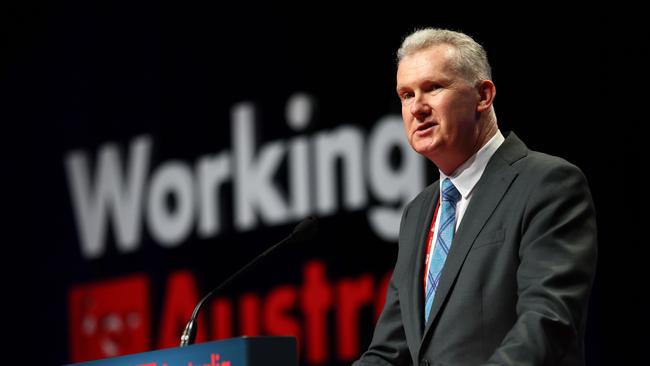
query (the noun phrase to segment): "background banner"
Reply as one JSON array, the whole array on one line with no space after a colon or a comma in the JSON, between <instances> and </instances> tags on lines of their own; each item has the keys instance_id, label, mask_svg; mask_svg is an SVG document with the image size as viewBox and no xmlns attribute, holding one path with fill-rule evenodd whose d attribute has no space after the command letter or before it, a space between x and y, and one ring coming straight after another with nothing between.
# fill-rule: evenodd
<instances>
[{"instance_id":1,"label":"background banner","mask_svg":"<svg viewBox=\"0 0 650 366\"><path fill-rule=\"evenodd\" d=\"M614 251L613 200L604 194L615 157L602 149L609 132L596 127L606 118L598 105L605 86L594 77L604 68L601 14L570 13L554 9L531 9L509 17L442 9L436 4L404 4L358 9L319 3L299 6L131 3L74 3L22 6L9 11L7 67L3 68L6 133L3 137L7 202L12 206L5 249L6 305L15 351L54 365L175 346L195 304L202 296L265 249L286 237L301 220L313 214L321 221L317 238L310 242L282 247L207 303L199 319L198 342L244 335L292 335L298 337L301 365L349 365L368 346L397 252L396 239L402 206L437 178L437 168L410 150L405 138L395 88L395 52L404 36L418 27L437 26L465 31L486 47L497 87L496 110L501 131L515 131L530 148L566 158L583 169L591 185L599 214L600 264L590 308L586 352L591 366L605 361L615 340L607 315L615 303L607 294L608 277L616 273L620 254Z\"/></svg>"}]
</instances>

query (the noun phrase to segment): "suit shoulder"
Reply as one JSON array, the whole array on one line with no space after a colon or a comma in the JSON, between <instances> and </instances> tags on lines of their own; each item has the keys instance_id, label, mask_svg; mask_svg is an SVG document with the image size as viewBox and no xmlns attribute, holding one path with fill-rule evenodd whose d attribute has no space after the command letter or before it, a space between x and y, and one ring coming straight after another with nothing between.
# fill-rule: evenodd
<instances>
[{"instance_id":1,"label":"suit shoulder","mask_svg":"<svg viewBox=\"0 0 650 366\"><path fill-rule=\"evenodd\" d=\"M409 209L410 207L428 200L439 185L439 180L436 180L436 181L426 187L419 193L409 202L405 205L405 210Z\"/></svg>"},{"instance_id":2,"label":"suit shoulder","mask_svg":"<svg viewBox=\"0 0 650 366\"><path fill-rule=\"evenodd\" d=\"M584 176L583 172L579 167L560 157L536 151L529 151L527 155L522 159L514 163L513 165L521 174L540 177L546 176L549 174L557 173Z\"/></svg>"},{"instance_id":3,"label":"suit shoulder","mask_svg":"<svg viewBox=\"0 0 650 366\"><path fill-rule=\"evenodd\" d=\"M581 176L585 176L578 167L564 159L560 157L529 149L513 132L508 132L505 140L494 155L501 157L505 163L509 165L524 176L531 175L531 178L549 173L555 171L567 171Z\"/></svg>"},{"instance_id":4,"label":"suit shoulder","mask_svg":"<svg viewBox=\"0 0 650 366\"><path fill-rule=\"evenodd\" d=\"M568 190L589 191L589 185L586 177L580 168L564 159L556 156L530 150L527 156L516 162L511 166L518 171L521 178L520 182L522 182L527 186L526 190L533 195L544 194L559 194Z\"/></svg>"}]
</instances>

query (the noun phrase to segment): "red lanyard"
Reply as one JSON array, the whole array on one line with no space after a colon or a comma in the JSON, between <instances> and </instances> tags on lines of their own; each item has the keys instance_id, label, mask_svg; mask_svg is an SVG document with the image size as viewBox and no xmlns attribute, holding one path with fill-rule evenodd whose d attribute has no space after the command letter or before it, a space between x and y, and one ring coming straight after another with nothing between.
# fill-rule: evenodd
<instances>
[{"instance_id":1,"label":"red lanyard","mask_svg":"<svg viewBox=\"0 0 650 366\"><path fill-rule=\"evenodd\" d=\"M437 202L432 221L429 230L427 240L427 246L425 254L424 280L424 291L426 297L427 276L431 249L433 245L434 232L435 224L440 205L440 198Z\"/></svg>"}]
</instances>

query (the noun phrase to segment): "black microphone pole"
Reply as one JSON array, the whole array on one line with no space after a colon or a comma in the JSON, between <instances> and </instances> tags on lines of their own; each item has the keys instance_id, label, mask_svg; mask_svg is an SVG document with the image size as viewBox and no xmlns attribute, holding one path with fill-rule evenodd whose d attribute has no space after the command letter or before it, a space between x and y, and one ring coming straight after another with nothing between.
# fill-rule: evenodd
<instances>
[{"instance_id":1,"label":"black microphone pole","mask_svg":"<svg viewBox=\"0 0 650 366\"><path fill-rule=\"evenodd\" d=\"M317 218L310 216L305 219L298 224L290 235L281 241L273 245L251 261L203 297L195 307L191 317L182 333L180 345L182 347L193 344L196 336L196 323L198 314L205 302L219 292L220 290L253 266L261 259L283 244L308 240L316 233L317 227Z\"/></svg>"}]
</instances>

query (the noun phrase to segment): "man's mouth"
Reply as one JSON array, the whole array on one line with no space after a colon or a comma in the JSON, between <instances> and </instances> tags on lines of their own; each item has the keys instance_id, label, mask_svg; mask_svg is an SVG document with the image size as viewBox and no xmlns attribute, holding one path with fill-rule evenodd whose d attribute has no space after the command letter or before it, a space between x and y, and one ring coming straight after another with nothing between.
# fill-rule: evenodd
<instances>
[{"instance_id":1,"label":"man's mouth","mask_svg":"<svg viewBox=\"0 0 650 366\"><path fill-rule=\"evenodd\" d=\"M427 122L420 124L416 129L415 133L418 134L425 134L429 132L434 127L438 125L436 122Z\"/></svg>"}]
</instances>

